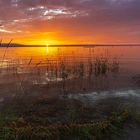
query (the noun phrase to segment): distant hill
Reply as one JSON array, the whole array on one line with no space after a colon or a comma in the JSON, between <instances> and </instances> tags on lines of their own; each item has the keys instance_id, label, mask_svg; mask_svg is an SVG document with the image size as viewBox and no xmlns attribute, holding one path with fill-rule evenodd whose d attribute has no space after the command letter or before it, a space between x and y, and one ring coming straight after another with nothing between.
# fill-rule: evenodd
<instances>
[{"instance_id":1,"label":"distant hill","mask_svg":"<svg viewBox=\"0 0 140 140\"><path fill-rule=\"evenodd\" d=\"M13 43L10 44L6 43L2 43L1 45L0 43L0 47L22 47L26 45Z\"/></svg>"}]
</instances>

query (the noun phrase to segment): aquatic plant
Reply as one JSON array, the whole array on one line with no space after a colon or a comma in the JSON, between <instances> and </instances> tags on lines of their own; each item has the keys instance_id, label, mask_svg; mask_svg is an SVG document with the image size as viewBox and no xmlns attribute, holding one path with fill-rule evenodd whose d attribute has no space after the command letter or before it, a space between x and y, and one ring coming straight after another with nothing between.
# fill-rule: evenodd
<instances>
[{"instance_id":1,"label":"aquatic plant","mask_svg":"<svg viewBox=\"0 0 140 140\"><path fill-rule=\"evenodd\" d=\"M115 59L114 59L111 66L111 72L116 73L120 72L119 71L119 62Z\"/></svg>"},{"instance_id":2,"label":"aquatic plant","mask_svg":"<svg viewBox=\"0 0 140 140\"><path fill-rule=\"evenodd\" d=\"M94 70L95 68L95 76L106 75L108 71L108 64L109 66L107 59L99 59L99 58L95 60L95 64L93 65L95 65Z\"/></svg>"},{"instance_id":3,"label":"aquatic plant","mask_svg":"<svg viewBox=\"0 0 140 140\"><path fill-rule=\"evenodd\" d=\"M3 64L6 54L7 50L10 46L10 45L13 40L12 38L9 43L7 45L4 52L2 60L2 64Z\"/></svg>"},{"instance_id":4,"label":"aquatic plant","mask_svg":"<svg viewBox=\"0 0 140 140\"><path fill-rule=\"evenodd\" d=\"M66 85L66 80L68 77L68 75L65 64L64 63L63 61L60 65L61 74L62 82L62 87L64 95L65 93L66 88L65 85L66 87L65 83Z\"/></svg>"}]
</instances>

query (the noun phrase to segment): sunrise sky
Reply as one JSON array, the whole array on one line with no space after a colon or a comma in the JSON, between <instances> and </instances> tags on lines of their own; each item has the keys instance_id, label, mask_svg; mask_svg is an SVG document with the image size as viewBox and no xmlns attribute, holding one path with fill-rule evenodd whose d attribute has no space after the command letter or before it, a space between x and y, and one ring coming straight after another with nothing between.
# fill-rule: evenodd
<instances>
[{"instance_id":1,"label":"sunrise sky","mask_svg":"<svg viewBox=\"0 0 140 140\"><path fill-rule=\"evenodd\" d=\"M0 0L0 38L3 39L3 42L8 42L11 38L15 43L30 44L90 44L97 43L101 44L106 43L118 43L140 43L140 0Z\"/></svg>"}]
</instances>

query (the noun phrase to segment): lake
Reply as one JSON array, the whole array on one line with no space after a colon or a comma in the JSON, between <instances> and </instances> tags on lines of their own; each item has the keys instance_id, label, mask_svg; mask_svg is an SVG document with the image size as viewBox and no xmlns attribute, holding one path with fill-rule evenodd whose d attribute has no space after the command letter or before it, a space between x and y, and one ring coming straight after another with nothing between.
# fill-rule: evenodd
<instances>
[{"instance_id":1,"label":"lake","mask_svg":"<svg viewBox=\"0 0 140 140\"><path fill-rule=\"evenodd\" d=\"M105 46L97 47L86 47L82 46L80 47L19 47L15 48L11 47L7 48L0 48L0 56L1 60L0 67L0 90L4 92L2 92L2 96L7 96L12 91L13 96L21 90L23 93L23 89L25 90L24 92L30 91L32 86L34 86L34 89L40 87L38 94L45 92L45 87L51 89L45 94L56 93L56 91L60 91L56 94L66 92L71 93L75 93L82 92L86 93L94 91L99 91L122 90L139 89L140 81L140 57L139 53L140 51L140 47L128 46L117 46L109 47Z\"/></svg>"}]
</instances>

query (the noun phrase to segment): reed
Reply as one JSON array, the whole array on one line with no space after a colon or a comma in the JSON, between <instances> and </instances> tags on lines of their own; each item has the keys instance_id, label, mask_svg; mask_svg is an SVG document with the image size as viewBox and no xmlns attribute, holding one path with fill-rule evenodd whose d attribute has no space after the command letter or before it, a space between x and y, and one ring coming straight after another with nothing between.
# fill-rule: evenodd
<instances>
[{"instance_id":1,"label":"reed","mask_svg":"<svg viewBox=\"0 0 140 140\"><path fill-rule=\"evenodd\" d=\"M10 45L13 40L12 38L9 43L7 45L4 52L2 60L2 64L3 64L7 51L7 50L10 46Z\"/></svg>"}]
</instances>

